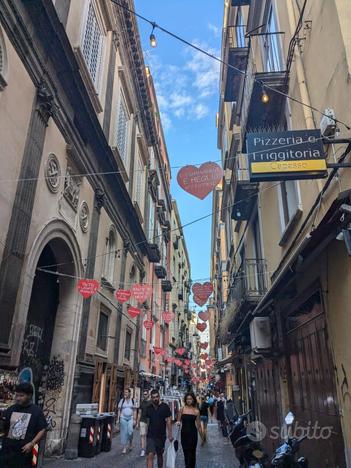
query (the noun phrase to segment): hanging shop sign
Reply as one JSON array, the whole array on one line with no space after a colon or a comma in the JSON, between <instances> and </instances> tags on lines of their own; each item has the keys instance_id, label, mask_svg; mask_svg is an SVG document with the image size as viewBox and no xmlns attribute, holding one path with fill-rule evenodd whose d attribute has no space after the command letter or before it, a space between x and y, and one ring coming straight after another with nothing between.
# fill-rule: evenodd
<instances>
[{"instance_id":1,"label":"hanging shop sign","mask_svg":"<svg viewBox=\"0 0 351 468\"><path fill-rule=\"evenodd\" d=\"M165 311L162 313L162 317L165 323L168 324L174 320L175 316L175 314L173 312Z\"/></svg>"},{"instance_id":2,"label":"hanging shop sign","mask_svg":"<svg viewBox=\"0 0 351 468\"><path fill-rule=\"evenodd\" d=\"M98 290L100 286L98 281L97 280L87 279L80 279L77 286L78 288L79 293L86 299L94 295Z\"/></svg>"},{"instance_id":3,"label":"hanging shop sign","mask_svg":"<svg viewBox=\"0 0 351 468\"><path fill-rule=\"evenodd\" d=\"M146 301L152 294L152 286L148 284L133 284L131 288L131 293L134 298L140 303L142 303Z\"/></svg>"},{"instance_id":4,"label":"hanging shop sign","mask_svg":"<svg viewBox=\"0 0 351 468\"><path fill-rule=\"evenodd\" d=\"M131 291L129 290L118 289L120 290L116 291L115 296L118 302L123 304L124 303L130 299L131 295Z\"/></svg>"},{"instance_id":5,"label":"hanging shop sign","mask_svg":"<svg viewBox=\"0 0 351 468\"><path fill-rule=\"evenodd\" d=\"M223 170L218 164L211 162L203 163L198 169L196 166L188 165L180 169L177 175L178 184L187 192L202 200L212 191L214 190L217 185L221 180L223 176Z\"/></svg>"},{"instance_id":6,"label":"hanging shop sign","mask_svg":"<svg viewBox=\"0 0 351 468\"><path fill-rule=\"evenodd\" d=\"M208 321L209 319L209 312L205 312L203 310L201 313L200 311L198 315L200 319L204 321Z\"/></svg>"},{"instance_id":7,"label":"hanging shop sign","mask_svg":"<svg viewBox=\"0 0 351 468\"><path fill-rule=\"evenodd\" d=\"M250 182L270 181L279 180L277 181L319 178L323 178L327 176L327 167L320 130L299 130L292 131L269 133L251 133L247 135L247 147L250 177Z\"/></svg>"},{"instance_id":8,"label":"hanging shop sign","mask_svg":"<svg viewBox=\"0 0 351 468\"><path fill-rule=\"evenodd\" d=\"M127 310L129 316L133 319L140 315L141 310L138 308L134 308L136 307L129 306Z\"/></svg>"}]
</instances>

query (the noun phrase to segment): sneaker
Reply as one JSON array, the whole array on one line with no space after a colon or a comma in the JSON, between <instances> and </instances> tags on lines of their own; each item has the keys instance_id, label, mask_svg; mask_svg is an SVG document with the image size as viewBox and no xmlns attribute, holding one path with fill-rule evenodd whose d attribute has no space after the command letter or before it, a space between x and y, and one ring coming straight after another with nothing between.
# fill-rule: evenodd
<instances>
[{"instance_id":1,"label":"sneaker","mask_svg":"<svg viewBox=\"0 0 351 468\"><path fill-rule=\"evenodd\" d=\"M124 449L123 447L122 454L126 454L127 453L127 449L125 448Z\"/></svg>"},{"instance_id":2,"label":"sneaker","mask_svg":"<svg viewBox=\"0 0 351 468\"><path fill-rule=\"evenodd\" d=\"M145 451L146 450L142 449L140 455L140 457L144 457L145 455Z\"/></svg>"}]
</instances>

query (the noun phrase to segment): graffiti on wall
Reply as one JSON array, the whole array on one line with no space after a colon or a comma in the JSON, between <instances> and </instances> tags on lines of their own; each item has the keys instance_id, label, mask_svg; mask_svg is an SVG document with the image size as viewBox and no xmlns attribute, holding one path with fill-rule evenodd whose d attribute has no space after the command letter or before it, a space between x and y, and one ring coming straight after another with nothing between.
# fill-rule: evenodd
<instances>
[{"instance_id":1,"label":"graffiti on wall","mask_svg":"<svg viewBox=\"0 0 351 468\"><path fill-rule=\"evenodd\" d=\"M39 395L38 402L43 408L44 414L48 422L49 428L53 429L56 425L57 408L57 402L64 385L64 361L58 356L53 356L49 364L44 366L41 383L39 389Z\"/></svg>"},{"instance_id":2,"label":"graffiti on wall","mask_svg":"<svg viewBox=\"0 0 351 468\"><path fill-rule=\"evenodd\" d=\"M341 364L341 367L343 379L340 386L341 393L343 401L344 404L349 406L350 408L351 406L351 396L347 375L343 364Z\"/></svg>"}]
</instances>

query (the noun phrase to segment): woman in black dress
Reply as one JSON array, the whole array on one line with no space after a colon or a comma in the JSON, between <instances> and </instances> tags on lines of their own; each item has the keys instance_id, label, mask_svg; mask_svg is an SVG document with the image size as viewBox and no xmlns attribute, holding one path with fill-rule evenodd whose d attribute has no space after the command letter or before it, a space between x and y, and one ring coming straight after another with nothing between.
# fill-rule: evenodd
<instances>
[{"instance_id":1,"label":"woman in black dress","mask_svg":"<svg viewBox=\"0 0 351 468\"><path fill-rule=\"evenodd\" d=\"M183 450L186 468L196 468L196 451L199 431L201 438L202 434L199 409L197 407L197 403L195 395L190 392L185 395L184 400L185 406L179 411L177 424L181 426L181 442Z\"/></svg>"}]
</instances>

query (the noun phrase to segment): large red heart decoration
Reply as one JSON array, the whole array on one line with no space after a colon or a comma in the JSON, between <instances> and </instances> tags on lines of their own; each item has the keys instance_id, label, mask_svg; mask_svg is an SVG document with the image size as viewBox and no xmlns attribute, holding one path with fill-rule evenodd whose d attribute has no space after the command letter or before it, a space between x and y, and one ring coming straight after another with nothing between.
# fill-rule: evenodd
<instances>
[{"instance_id":1,"label":"large red heart decoration","mask_svg":"<svg viewBox=\"0 0 351 468\"><path fill-rule=\"evenodd\" d=\"M165 311L162 313L162 317L165 323L169 324L173 319L174 321L175 314L172 312Z\"/></svg>"},{"instance_id":2,"label":"large red heart decoration","mask_svg":"<svg viewBox=\"0 0 351 468\"><path fill-rule=\"evenodd\" d=\"M202 200L212 191L214 190L217 185L221 180L223 176L223 170L218 164L211 162L203 163L198 169L196 166L188 165L180 169L177 175L178 184L187 192Z\"/></svg>"},{"instance_id":3,"label":"large red heart decoration","mask_svg":"<svg viewBox=\"0 0 351 468\"><path fill-rule=\"evenodd\" d=\"M198 314L198 315L200 319L204 321L208 321L209 319L209 313L207 312L203 312L203 311Z\"/></svg>"},{"instance_id":4,"label":"large red heart decoration","mask_svg":"<svg viewBox=\"0 0 351 468\"><path fill-rule=\"evenodd\" d=\"M90 297L96 293L100 286L98 281L97 280L87 279L80 279L77 286L78 288L79 293L86 299Z\"/></svg>"},{"instance_id":5,"label":"large red heart decoration","mask_svg":"<svg viewBox=\"0 0 351 468\"><path fill-rule=\"evenodd\" d=\"M208 299L200 299L198 296L194 295L193 298L194 302L201 307L206 303Z\"/></svg>"},{"instance_id":6,"label":"large red heart decoration","mask_svg":"<svg viewBox=\"0 0 351 468\"><path fill-rule=\"evenodd\" d=\"M145 302L147 298L151 297L152 293L152 286L148 284L133 284L131 288L131 293L134 298L140 303L141 303Z\"/></svg>"},{"instance_id":7,"label":"large red heart decoration","mask_svg":"<svg viewBox=\"0 0 351 468\"><path fill-rule=\"evenodd\" d=\"M158 355L159 354L164 354L165 352L165 350L164 349L160 347L155 347L154 345L154 353Z\"/></svg>"},{"instance_id":8,"label":"large red heart decoration","mask_svg":"<svg viewBox=\"0 0 351 468\"><path fill-rule=\"evenodd\" d=\"M124 303L129 300L131 295L131 291L129 290L118 289L120 290L116 291L115 296L119 303Z\"/></svg>"},{"instance_id":9,"label":"large red heart decoration","mask_svg":"<svg viewBox=\"0 0 351 468\"><path fill-rule=\"evenodd\" d=\"M145 320L143 323L144 326L146 330L148 330L152 329L152 328L154 324L155 323L151 320Z\"/></svg>"},{"instance_id":10,"label":"large red heart decoration","mask_svg":"<svg viewBox=\"0 0 351 468\"><path fill-rule=\"evenodd\" d=\"M129 316L134 319L135 318L139 315L140 315L141 310L137 308L130 306L129 306L127 310Z\"/></svg>"},{"instance_id":11,"label":"large red heart decoration","mask_svg":"<svg viewBox=\"0 0 351 468\"><path fill-rule=\"evenodd\" d=\"M177 348L175 351L177 354L182 355L185 353L186 349L182 347L181 348Z\"/></svg>"},{"instance_id":12,"label":"large red heart decoration","mask_svg":"<svg viewBox=\"0 0 351 468\"><path fill-rule=\"evenodd\" d=\"M204 300L208 301L207 300L211 295L213 291L213 287L212 283L208 282L202 284L198 283L195 283L192 287L192 291L194 295L197 299Z\"/></svg>"},{"instance_id":13,"label":"large red heart decoration","mask_svg":"<svg viewBox=\"0 0 351 468\"><path fill-rule=\"evenodd\" d=\"M198 330L202 332L207 328L207 324L205 323L198 323L196 326Z\"/></svg>"}]
</instances>

